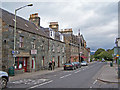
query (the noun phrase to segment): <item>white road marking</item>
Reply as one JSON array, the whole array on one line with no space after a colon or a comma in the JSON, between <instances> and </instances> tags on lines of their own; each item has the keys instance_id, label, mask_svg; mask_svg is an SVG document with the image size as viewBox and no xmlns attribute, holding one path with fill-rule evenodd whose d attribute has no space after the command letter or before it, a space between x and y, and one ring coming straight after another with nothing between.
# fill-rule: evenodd
<instances>
[{"instance_id":1,"label":"white road marking","mask_svg":"<svg viewBox=\"0 0 120 90\"><path fill-rule=\"evenodd\" d=\"M60 77L62 80L62 78L70 76L72 74L70 74Z\"/></svg>"},{"instance_id":2,"label":"white road marking","mask_svg":"<svg viewBox=\"0 0 120 90\"><path fill-rule=\"evenodd\" d=\"M58 75L53 75L56 76Z\"/></svg>"},{"instance_id":3,"label":"white road marking","mask_svg":"<svg viewBox=\"0 0 120 90\"><path fill-rule=\"evenodd\" d=\"M94 84L98 81L96 80L92 83Z\"/></svg>"},{"instance_id":4,"label":"white road marking","mask_svg":"<svg viewBox=\"0 0 120 90\"><path fill-rule=\"evenodd\" d=\"M52 82L54 81L52 80L41 84L30 87L30 89L38 87Z\"/></svg>"},{"instance_id":5,"label":"white road marking","mask_svg":"<svg viewBox=\"0 0 120 90\"><path fill-rule=\"evenodd\" d=\"M92 88L92 86L89 87Z\"/></svg>"},{"instance_id":6,"label":"white road marking","mask_svg":"<svg viewBox=\"0 0 120 90\"><path fill-rule=\"evenodd\" d=\"M79 71L73 72L76 73L77 73L81 71L80 69Z\"/></svg>"}]
</instances>

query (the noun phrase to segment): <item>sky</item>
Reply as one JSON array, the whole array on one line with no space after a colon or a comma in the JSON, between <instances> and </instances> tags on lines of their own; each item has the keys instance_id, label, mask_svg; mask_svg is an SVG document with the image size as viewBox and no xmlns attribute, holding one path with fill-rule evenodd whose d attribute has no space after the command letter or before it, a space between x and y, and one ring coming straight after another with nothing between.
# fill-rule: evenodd
<instances>
[{"instance_id":1,"label":"sky","mask_svg":"<svg viewBox=\"0 0 120 90\"><path fill-rule=\"evenodd\" d=\"M31 0L25 0L24 2L19 0L15 0L9 1L11 0L1 1L2 7L2 8L12 13L14 13L14 10L22 6L32 3L34 5L31 7L27 7L18 11L17 14L19 16L27 20L29 20L29 18L30 14L37 13L38 13L41 19L40 21L40 25L43 27L49 27L49 22L50 22L54 21L59 23L59 29L72 28L73 30L73 32L76 36L78 33L79 28L80 30L80 32L83 36L87 43L87 47L90 47L91 51L94 51L98 49L98 48L111 49L115 46L115 40L118 36L118 0L95 0L54 0L35 0L37 1Z\"/></svg>"}]
</instances>

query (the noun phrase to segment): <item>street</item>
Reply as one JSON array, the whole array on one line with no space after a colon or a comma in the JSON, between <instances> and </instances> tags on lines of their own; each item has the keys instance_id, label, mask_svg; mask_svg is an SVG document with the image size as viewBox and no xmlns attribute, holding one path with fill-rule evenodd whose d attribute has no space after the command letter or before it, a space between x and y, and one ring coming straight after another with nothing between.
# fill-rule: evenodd
<instances>
[{"instance_id":1,"label":"street","mask_svg":"<svg viewBox=\"0 0 120 90\"><path fill-rule=\"evenodd\" d=\"M36 77L28 78L26 79L9 82L7 88L25 88L29 90L29 89L38 88L116 88L119 86L116 84L111 83L113 84L111 84L99 81L98 79L97 81L98 75L99 77L100 69L107 63L103 62L97 62L93 63L87 66L82 66L81 68L71 71L73 70L68 70L64 71L64 70L53 72L48 74L42 75Z\"/></svg>"}]
</instances>

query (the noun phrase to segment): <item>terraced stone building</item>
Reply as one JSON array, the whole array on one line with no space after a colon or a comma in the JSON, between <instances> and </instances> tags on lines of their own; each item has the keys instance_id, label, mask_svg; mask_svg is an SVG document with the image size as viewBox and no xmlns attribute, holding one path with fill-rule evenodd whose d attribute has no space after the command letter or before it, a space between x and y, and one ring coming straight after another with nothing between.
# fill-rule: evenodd
<instances>
[{"instance_id":1,"label":"terraced stone building","mask_svg":"<svg viewBox=\"0 0 120 90\"><path fill-rule=\"evenodd\" d=\"M1 41L2 41L2 63L2 70L8 72L8 69L12 66L14 65L15 69L15 73L17 74L21 73L28 72L38 71L42 69L48 69L48 67L49 61L54 59L56 66L54 67L58 67L62 66L62 65L65 61L66 63L65 44L62 38L61 40L62 34L57 32L53 33L53 36L51 36L51 33L53 30L49 28L45 28L40 26L40 18L37 13L30 15L29 21L17 16L17 20L16 18L17 23L16 38L16 42L15 47L16 45L16 49L15 53L13 50L14 44L14 22L15 24L14 14L10 13L9 12L2 9L0 9L2 13L2 15L0 18L2 26L2 40L0 40ZM57 38L56 40L56 35L58 35ZM15 56L15 60L14 62L14 58ZM45 32L48 31L50 32Z\"/></svg>"}]
</instances>

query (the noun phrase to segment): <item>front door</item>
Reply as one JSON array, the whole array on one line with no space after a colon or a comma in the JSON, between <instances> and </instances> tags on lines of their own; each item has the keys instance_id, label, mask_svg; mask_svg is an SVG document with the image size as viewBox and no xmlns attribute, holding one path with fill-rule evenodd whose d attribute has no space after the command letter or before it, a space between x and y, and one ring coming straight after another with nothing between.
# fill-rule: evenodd
<instances>
[{"instance_id":1,"label":"front door","mask_svg":"<svg viewBox=\"0 0 120 90\"><path fill-rule=\"evenodd\" d=\"M23 67L25 72L27 72L27 58L23 58Z\"/></svg>"},{"instance_id":2,"label":"front door","mask_svg":"<svg viewBox=\"0 0 120 90\"><path fill-rule=\"evenodd\" d=\"M33 57L32 60L32 69L35 69L35 57Z\"/></svg>"}]
</instances>

